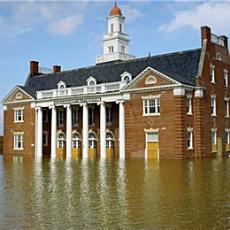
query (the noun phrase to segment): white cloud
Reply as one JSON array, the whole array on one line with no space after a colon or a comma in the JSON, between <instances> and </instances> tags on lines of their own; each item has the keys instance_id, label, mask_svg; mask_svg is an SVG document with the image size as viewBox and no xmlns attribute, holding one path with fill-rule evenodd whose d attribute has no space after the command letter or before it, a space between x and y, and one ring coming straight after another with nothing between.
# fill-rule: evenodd
<instances>
[{"instance_id":1,"label":"white cloud","mask_svg":"<svg viewBox=\"0 0 230 230\"><path fill-rule=\"evenodd\" d=\"M178 11L175 13L175 17L168 23L161 26L159 30L166 32L171 32L179 30L185 27L191 27L194 29L200 29L201 26L206 25L210 26L216 33L226 33L230 32L229 21L230 23L230 2L206 2L196 6L192 9L182 11Z\"/></svg>"},{"instance_id":2,"label":"white cloud","mask_svg":"<svg viewBox=\"0 0 230 230\"><path fill-rule=\"evenodd\" d=\"M16 36L33 30L39 27L40 28L57 35L61 35L63 36L68 35L76 30L76 28L82 24L86 7L88 3L83 1L79 2L43 2L32 1L28 2L6 2L3 4L1 4L0 13L1 14L0 21L0 36ZM54 28L56 26L63 26L59 30Z\"/></svg>"},{"instance_id":3,"label":"white cloud","mask_svg":"<svg viewBox=\"0 0 230 230\"><path fill-rule=\"evenodd\" d=\"M76 28L82 24L83 22L83 16L70 16L65 18L64 18L49 25L49 32L54 35L60 35L64 36L72 33L75 32Z\"/></svg>"}]
</instances>

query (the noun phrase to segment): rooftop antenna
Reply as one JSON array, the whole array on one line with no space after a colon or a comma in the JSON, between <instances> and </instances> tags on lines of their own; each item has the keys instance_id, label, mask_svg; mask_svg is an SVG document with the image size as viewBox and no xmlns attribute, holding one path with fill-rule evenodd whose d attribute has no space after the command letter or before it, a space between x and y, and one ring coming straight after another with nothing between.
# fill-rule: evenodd
<instances>
[{"instance_id":1,"label":"rooftop antenna","mask_svg":"<svg viewBox=\"0 0 230 230\"><path fill-rule=\"evenodd\" d=\"M117 5L117 0L115 0L115 8Z\"/></svg>"}]
</instances>

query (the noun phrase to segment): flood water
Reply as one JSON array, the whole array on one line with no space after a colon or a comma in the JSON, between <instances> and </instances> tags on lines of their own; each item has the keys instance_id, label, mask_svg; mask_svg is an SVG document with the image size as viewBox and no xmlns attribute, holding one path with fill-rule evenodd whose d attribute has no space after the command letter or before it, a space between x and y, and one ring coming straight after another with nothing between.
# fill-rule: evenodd
<instances>
[{"instance_id":1,"label":"flood water","mask_svg":"<svg viewBox=\"0 0 230 230\"><path fill-rule=\"evenodd\" d=\"M91 160L56 160L44 159L40 161L22 157L6 158L0 157L0 229L123 229L230 229L230 159L218 159L193 161L189 160L163 160L159 161L129 160L124 161L114 160L109 161Z\"/></svg>"}]
</instances>

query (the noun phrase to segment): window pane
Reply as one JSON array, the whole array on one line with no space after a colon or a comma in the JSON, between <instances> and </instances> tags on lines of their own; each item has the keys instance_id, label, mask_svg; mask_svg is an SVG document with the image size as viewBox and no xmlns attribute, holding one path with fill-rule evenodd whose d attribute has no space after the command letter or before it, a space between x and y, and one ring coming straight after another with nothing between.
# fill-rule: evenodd
<instances>
[{"instance_id":1,"label":"window pane","mask_svg":"<svg viewBox=\"0 0 230 230\"><path fill-rule=\"evenodd\" d=\"M147 133L147 141L158 141L158 133Z\"/></svg>"}]
</instances>

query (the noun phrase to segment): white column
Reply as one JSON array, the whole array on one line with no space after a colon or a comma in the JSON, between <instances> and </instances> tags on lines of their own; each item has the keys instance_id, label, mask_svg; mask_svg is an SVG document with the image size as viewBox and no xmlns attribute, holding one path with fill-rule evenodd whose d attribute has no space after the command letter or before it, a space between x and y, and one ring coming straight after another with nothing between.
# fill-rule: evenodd
<instances>
[{"instance_id":1,"label":"white column","mask_svg":"<svg viewBox=\"0 0 230 230\"><path fill-rule=\"evenodd\" d=\"M105 104L106 103L102 102L100 104L100 157L101 159L105 159L106 157L106 109Z\"/></svg>"},{"instance_id":2,"label":"white column","mask_svg":"<svg viewBox=\"0 0 230 230\"><path fill-rule=\"evenodd\" d=\"M120 101L118 102L119 104L119 158L121 159L125 159L125 116L124 105L124 101Z\"/></svg>"},{"instance_id":3,"label":"white column","mask_svg":"<svg viewBox=\"0 0 230 230\"><path fill-rule=\"evenodd\" d=\"M85 102L83 105L83 136L82 134L83 142L83 157L84 159L88 158L88 144L89 146L88 141L88 106Z\"/></svg>"},{"instance_id":4,"label":"white column","mask_svg":"<svg viewBox=\"0 0 230 230\"><path fill-rule=\"evenodd\" d=\"M43 142L43 119L42 108L40 107L38 107L37 112L37 147L36 145L37 149L37 156L42 156L42 152Z\"/></svg>"},{"instance_id":5,"label":"white column","mask_svg":"<svg viewBox=\"0 0 230 230\"><path fill-rule=\"evenodd\" d=\"M71 107L72 106L68 105L66 107L66 156L67 158L71 157L72 153L72 114Z\"/></svg>"},{"instance_id":6,"label":"white column","mask_svg":"<svg viewBox=\"0 0 230 230\"><path fill-rule=\"evenodd\" d=\"M57 130L56 132L57 126L57 111L55 106L53 106L51 107L52 111L51 124L51 158L55 158L56 156L56 147L57 149L56 142L56 137L57 133L56 135Z\"/></svg>"}]
</instances>

